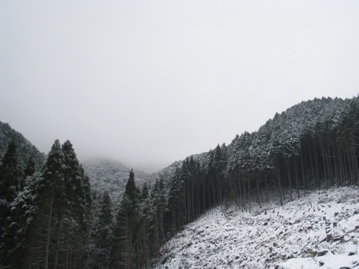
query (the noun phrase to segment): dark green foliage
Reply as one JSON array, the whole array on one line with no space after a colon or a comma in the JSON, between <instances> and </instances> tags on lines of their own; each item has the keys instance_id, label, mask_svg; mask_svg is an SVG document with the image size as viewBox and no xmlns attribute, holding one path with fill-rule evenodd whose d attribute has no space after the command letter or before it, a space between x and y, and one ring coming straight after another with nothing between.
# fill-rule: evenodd
<instances>
[{"instance_id":1,"label":"dark green foliage","mask_svg":"<svg viewBox=\"0 0 359 269\"><path fill-rule=\"evenodd\" d=\"M168 207L169 211L164 214L165 225L165 233L173 234L185 224L192 221L207 209L214 206L222 205L229 200L234 201L240 209L251 211L251 203L256 202L260 205L268 200L268 192L272 195L276 194L282 204L286 193L290 194L286 197L293 200L294 194L299 197L309 188L322 188L323 186L359 184L359 98L347 99L348 100L326 98L316 99L299 104L282 113L278 113L257 131L252 133L246 132L236 137L229 146L218 146L213 150L200 156L187 158L175 172L169 183Z\"/></svg>"},{"instance_id":2,"label":"dark green foliage","mask_svg":"<svg viewBox=\"0 0 359 269\"><path fill-rule=\"evenodd\" d=\"M0 121L0 164L2 163L2 159L4 156L10 142L12 139L16 143L17 147L18 163L23 170L27 161L32 154L37 169L39 169L43 164L45 160L45 155L42 153L26 139L24 137L21 133L17 132L11 128L9 124Z\"/></svg>"},{"instance_id":3,"label":"dark green foliage","mask_svg":"<svg viewBox=\"0 0 359 269\"><path fill-rule=\"evenodd\" d=\"M18 164L17 155L17 147L15 141L11 140L9 144L6 152L2 161L2 165L0 167L0 258L0 263L6 264L9 262L10 256L9 251L13 248L12 241L12 237L15 236L13 229L12 224L14 219L11 213L11 204L15 199L20 188L20 172Z\"/></svg>"},{"instance_id":4,"label":"dark green foliage","mask_svg":"<svg viewBox=\"0 0 359 269\"><path fill-rule=\"evenodd\" d=\"M167 203L165 186L162 178L158 179L160 180L156 180L150 195L147 200L144 200L145 203L151 203L151 208L146 210L144 215L146 223L148 224L148 239L151 243L148 248L151 257L156 257L159 255L160 247L166 242L165 233L164 216L167 210Z\"/></svg>"},{"instance_id":5,"label":"dark green foliage","mask_svg":"<svg viewBox=\"0 0 359 269\"><path fill-rule=\"evenodd\" d=\"M9 259L8 263L11 268L22 268L22 261L24 257L26 248L26 244L30 244L26 240L27 231L28 231L30 223L36 211L36 208L33 203L34 199L36 199L36 192L32 189L34 182L40 180L40 173L34 173L34 176L28 176L26 182L24 190L18 193L17 196L11 204L10 206L11 208L11 224L6 226L8 230L10 237L8 241L9 243L6 247L8 251L9 255Z\"/></svg>"},{"instance_id":6,"label":"dark green foliage","mask_svg":"<svg viewBox=\"0 0 359 269\"><path fill-rule=\"evenodd\" d=\"M98 215L94 224L92 235L91 244L91 250L87 268L100 269L105 269L109 268L110 258L112 227L113 218L111 208L112 210L111 200L108 192L105 192L103 195L99 204L99 211Z\"/></svg>"},{"instance_id":7,"label":"dark green foliage","mask_svg":"<svg viewBox=\"0 0 359 269\"><path fill-rule=\"evenodd\" d=\"M16 197L16 193L20 188L20 171L18 166L17 153L17 147L15 141L11 140L8 146L8 148L2 160L2 164L0 167L0 199L5 199L6 202L9 203Z\"/></svg>"},{"instance_id":8,"label":"dark green foliage","mask_svg":"<svg viewBox=\"0 0 359 269\"><path fill-rule=\"evenodd\" d=\"M353 184L358 182L358 123L359 119L358 106L358 98L344 100L340 99L323 98L304 102L289 109L281 114L277 114L256 132L250 134L246 133L234 140L229 146L229 159L227 169L227 173L235 201L240 201L241 206L249 205L250 197L254 195L259 203L263 198L261 192L264 186L277 190L281 204L284 196L283 190L289 189L290 199L293 199L293 190L300 196L300 190L304 191L309 188L336 185Z\"/></svg>"},{"instance_id":9,"label":"dark green foliage","mask_svg":"<svg viewBox=\"0 0 359 269\"><path fill-rule=\"evenodd\" d=\"M88 194L86 194L84 184L85 178L74 151L70 142L66 141L62 147L57 139L49 153L41 176L33 185L31 189L34 191L35 197L33 202L35 206L36 210L33 214L26 236L26 249L23 261L23 268L62 268L79 268L83 265L87 247L88 234L89 208L86 201Z\"/></svg>"},{"instance_id":10,"label":"dark green foliage","mask_svg":"<svg viewBox=\"0 0 359 269\"><path fill-rule=\"evenodd\" d=\"M203 167L198 160L193 157L188 158L183 162L182 167L177 169L173 178L170 183L168 203L169 212L164 215L166 219L165 227L167 227L165 234L172 234L179 230L184 225L194 220L195 219L208 209L220 202L222 198L224 175L221 167L225 161L225 155L218 146L217 153L211 151L209 157L211 165L207 167ZM214 174L209 173L207 169L211 169ZM225 146L223 146L223 150L225 150ZM219 149L221 153L218 152Z\"/></svg>"},{"instance_id":11,"label":"dark green foliage","mask_svg":"<svg viewBox=\"0 0 359 269\"><path fill-rule=\"evenodd\" d=\"M152 260L160 255L161 246L185 225L194 220L207 210L218 205L224 206L233 201L240 209L250 211L254 202L261 205L269 200L268 194L281 201L305 195L306 190L331 186L359 184L359 98L348 100L323 98L301 103L273 117L255 132L237 135L229 145L219 145L208 152L186 158L171 177L161 176L152 185L143 184L141 191L137 188L133 171L131 171L120 204L115 204L116 218L112 220L111 202L107 192L102 196L92 195L88 177L84 173L70 142L66 141L62 146L56 140L50 152L42 173L34 173L34 163L29 159L26 169L19 169L19 162L13 145L9 145L0 168L1 200L3 218L2 233L2 266L10 265L14 268L119 268L150 268ZM24 177L27 183L20 183ZM92 231L89 240L89 227ZM11 242L5 238L13 238Z\"/></svg>"},{"instance_id":12,"label":"dark green foliage","mask_svg":"<svg viewBox=\"0 0 359 269\"><path fill-rule=\"evenodd\" d=\"M35 162L33 156L31 155L27 162L23 173L23 177L24 179L29 176L32 176L35 172L36 171ZM23 185L22 188L24 187Z\"/></svg>"},{"instance_id":13,"label":"dark green foliage","mask_svg":"<svg viewBox=\"0 0 359 269\"><path fill-rule=\"evenodd\" d=\"M113 241L111 253L111 262L112 268L135 268L136 262L135 260L138 235L140 224L140 193L136 187L133 170L131 170L124 195L120 203L120 207L116 219L113 235Z\"/></svg>"}]
</instances>

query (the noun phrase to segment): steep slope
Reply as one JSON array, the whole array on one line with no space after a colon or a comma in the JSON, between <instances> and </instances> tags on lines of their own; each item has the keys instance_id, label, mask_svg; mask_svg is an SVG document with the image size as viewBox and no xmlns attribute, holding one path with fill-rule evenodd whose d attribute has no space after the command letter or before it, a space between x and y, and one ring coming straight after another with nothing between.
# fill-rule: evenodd
<instances>
[{"instance_id":1,"label":"steep slope","mask_svg":"<svg viewBox=\"0 0 359 269\"><path fill-rule=\"evenodd\" d=\"M101 194L105 191L108 191L113 202L117 202L121 197L124 191L131 169L120 163L119 162L107 159L91 159L93 160L88 160L83 163L84 170L89 177L92 188L94 190ZM140 186L144 181L146 174L140 171L138 172L134 171L136 183Z\"/></svg>"},{"instance_id":2,"label":"steep slope","mask_svg":"<svg viewBox=\"0 0 359 269\"><path fill-rule=\"evenodd\" d=\"M251 212L243 212L234 207L224 208L218 207L210 211L194 222L189 224L162 248L162 255L158 263L154 268L283 268L287 269L302 268L353 268L359 264L359 199L357 195L359 189L355 187L343 187L326 190L315 191L295 201L289 201L281 207L277 201L268 202L263 208L253 206ZM337 267L326 267L331 265L337 265Z\"/></svg>"},{"instance_id":3,"label":"steep slope","mask_svg":"<svg viewBox=\"0 0 359 269\"><path fill-rule=\"evenodd\" d=\"M20 163L23 166L27 161L31 155L32 155L36 164L38 168L42 165L45 159L45 154L42 153L32 144L20 133L11 128L9 124L0 121L0 163L7 149L9 143L11 139L15 139L17 146L17 151Z\"/></svg>"},{"instance_id":4,"label":"steep slope","mask_svg":"<svg viewBox=\"0 0 359 269\"><path fill-rule=\"evenodd\" d=\"M147 176L147 180L150 184L161 178L166 182L170 181L173 177L177 169L182 167L184 160L179 160L181 161L176 161L170 165L159 171L151 174ZM190 158L193 157L193 159L198 160L201 165L206 166L208 165L209 152L205 152L204 153L196 154L192 155L186 158Z\"/></svg>"},{"instance_id":5,"label":"steep slope","mask_svg":"<svg viewBox=\"0 0 359 269\"><path fill-rule=\"evenodd\" d=\"M262 171L268 169L272 169L275 165L276 158L279 154L286 158L300 155L303 149L303 139L307 136L317 139L327 137L339 140L334 142L344 144L350 142L349 138L352 133L356 132L354 126L357 122L356 120L359 116L359 98L350 99L330 98L317 99L302 102L289 108L285 111L276 115L259 128L257 132L249 133L245 133L235 138L229 146L229 155L227 169L228 173L237 169L254 171L255 170ZM345 141L342 140L345 136Z\"/></svg>"}]
</instances>

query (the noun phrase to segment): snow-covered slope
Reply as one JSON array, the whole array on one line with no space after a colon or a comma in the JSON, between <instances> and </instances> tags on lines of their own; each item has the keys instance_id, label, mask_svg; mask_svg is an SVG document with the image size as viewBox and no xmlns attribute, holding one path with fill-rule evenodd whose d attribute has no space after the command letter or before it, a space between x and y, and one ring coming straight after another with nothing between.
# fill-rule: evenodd
<instances>
[{"instance_id":1,"label":"snow-covered slope","mask_svg":"<svg viewBox=\"0 0 359 269\"><path fill-rule=\"evenodd\" d=\"M287 269L302 268L359 268L359 199L357 187L342 187L308 193L303 197L280 206L277 202L265 203L263 207L253 206L251 212L243 212L233 206L228 208L215 208L193 223L189 224L162 248L162 255L155 268L283 268Z\"/></svg>"}]
</instances>

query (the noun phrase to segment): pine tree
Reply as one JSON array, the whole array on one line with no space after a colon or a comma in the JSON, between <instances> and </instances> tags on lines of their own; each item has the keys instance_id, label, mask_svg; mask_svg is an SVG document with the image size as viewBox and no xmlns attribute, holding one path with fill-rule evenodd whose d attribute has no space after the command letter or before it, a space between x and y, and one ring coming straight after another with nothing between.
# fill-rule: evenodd
<instances>
[{"instance_id":1,"label":"pine tree","mask_svg":"<svg viewBox=\"0 0 359 269\"><path fill-rule=\"evenodd\" d=\"M185 190L184 181L181 175L181 169L177 168L175 173L170 183L169 197L168 201L169 215L168 220L169 218L169 234L173 234L179 230L185 223Z\"/></svg>"},{"instance_id":2,"label":"pine tree","mask_svg":"<svg viewBox=\"0 0 359 269\"><path fill-rule=\"evenodd\" d=\"M26 166L23 173L23 177L24 179L29 176L32 176L35 172L36 171L35 162L32 154L27 161Z\"/></svg>"},{"instance_id":3,"label":"pine tree","mask_svg":"<svg viewBox=\"0 0 359 269\"><path fill-rule=\"evenodd\" d=\"M4 199L8 203L12 201L16 196L17 191L20 189L19 178L19 174L17 155L17 146L15 140L11 140L8 145L7 150L2 160L2 163L0 167L0 199Z\"/></svg>"},{"instance_id":4,"label":"pine tree","mask_svg":"<svg viewBox=\"0 0 359 269\"><path fill-rule=\"evenodd\" d=\"M114 228L112 250L111 252L112 268L127 268L125 269L135 268L135 250L139 226L140 214L139 192L136 187L133 170L131 170L124 194L120 204L120 208L116 218L116 223Z\"/></svg>"},{"instance_id":5,"label":"pine tree","mask_svg":"<svg viewBox=\"0 0 359 269\"><path fill-rule=\"evenodd\" d=\"M57 139L51 149L41 175L32 185L31 189L34 193L34 205L36 209L33 215L26 237L27 247L24 255L23 268L35 268L74 269L82 267L87 248L88 230L88 224L91 206L90 189L89 183L77 158L71 143L67 140L62 147Z\"/></svg>"},{"instance_id":6,"label":"pine tree","mask_svg":"<svg viewBox=\"0 0 359 269\"><path fill-rule=\"evenodd\" d=\"M153 201L150 196L148 187L146 183L145 183L142 188L140 200L140 216L138 232L136 260L138 260L138 264L139 268L149 268L151 260L152 255L150 247L154 245L150 238L151 238L151 232L150 230L151 224L154 218L154 214Z\"/></svg>"},{"instance_id":7,"label":"pine tree","mask_svg":"<svg viewBox=\"0 0 359 269\"><path fill-rule=\"evenodd\" d=\"M65 180L63 168L64 164L64 158L60 143L57 139L53 145L49 154L41 177L37 182L35 187L37 198L35 202L37 209L28 232L26 240L28 242L22 268L56 268L57 264L56 258L60 245L58 238L60 234L59 228L64 212L64 208L67 202L65 191Z\"/></svg>"},{"instance_id":8,"label":"pine tree","mask_svg":"<svg viewBox=\"0 0 359 269\"><path fill-rule=\"evenodd\" d=\"M7 151L6 151L2 161L2 165L0 167L0 234L0 263L7 264L9 263L9 250L11 243L12 245L11 238L15 235L11 234L11 230L9 227L14 220L11 217L11 204L15 199L20 188L20 174L18 165L17 154L17 148L15 140L11 140L8 145Z\"/></svg>"},{"instance_id":9,"label":"pine tree","mask_svg":"<svg viewBox=\"0 0 359 269\"><path fill-rule=\"evenodd\" d=\"M80 264L84 257L88 238L88 211L87 196L85 192L85 185L84 187L85 176L82 168L77 158L71 142L67 140L62 146L62 150L64 157L64 170L66 198L68 202L64 218L65 217L68 221L64 223L63 230L64 235L62 241L66 242L64 248L67 250L62 253L64 257L70 257L71 261L76 261L76 263Z\"/></svg>"},{"instance_id":10,"label":"pine tree","mask_svg":"<svg viewBox=\"0 0 359 269\"><path fill-rule=\"evenodd\" d=\"M111 209L112 208L111 201L108 191L105 191L100 202L99 207L99 215L97 220L94 225L93 238L93 243L94 245L92 250L92 254L90 268L97 269L105 269L109 268L109 262L111 235L112 230L111 228L113 220Z\"/></svg>"},{"instance_id":11,"label":"pine tree","mask_svg":"<svg viewBox=\"0 0 359 269\"><path fill-rule=\"evenodd\" d=\"M34 175L26 177L26 183L24 189L18 193L17 197L14 200L10 205L11 209L11 218L12 224L7 226L9 229L9 233L11 237L7 246L7 249L9 253L9 268L22 268L22 261L25 255L26 245L28 243L26 240L26 236L28 233L29 226L34 216L34 212L36 212L36 207L33 202L37 198L33 188L37 181L42 179L40 173L34 173Z\"/></svg>"},{"instance_id":12,"label":"pine tree","mask_svg":"<svg viewBox=\"0 0 359 269\"><path fill-rule=\"evenodd\" d=\"M151 224L150 234L151 240L151 256L154 257L158 255L161 247L165 242L165 234L164 219L164 215L167 209L167 201L165 193L164 183L162 177L156 181L151 192L150 199L153 205L152 206L153 213Z\"/></svg>"}]
</instances>

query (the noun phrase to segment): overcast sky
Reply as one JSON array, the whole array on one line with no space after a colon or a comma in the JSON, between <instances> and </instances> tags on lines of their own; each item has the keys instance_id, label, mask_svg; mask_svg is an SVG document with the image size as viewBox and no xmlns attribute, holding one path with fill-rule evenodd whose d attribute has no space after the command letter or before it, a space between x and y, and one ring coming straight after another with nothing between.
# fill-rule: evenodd
<instances>
[{"instance_id":1,"label":"overcast sky","mask_svg":"<svg viewBox=\"0 0 359 269\"><path fill-rule=\"evenodd\" d=\"M246 131L255 131L277 112L281 112L302 101L324 96L347 98L357 96L359 87L359 1L303 1L212 1L208 0L198 1L150 1L146 0L86 1L18 1L2 0L0 4L0 121L7 122L46 154L56 138L71 141L81 162L92 156L110 157L127 165L154 171L193 154L203 152L223 143L229 144L236 135Z\"/></svg>"}]
</instances>

